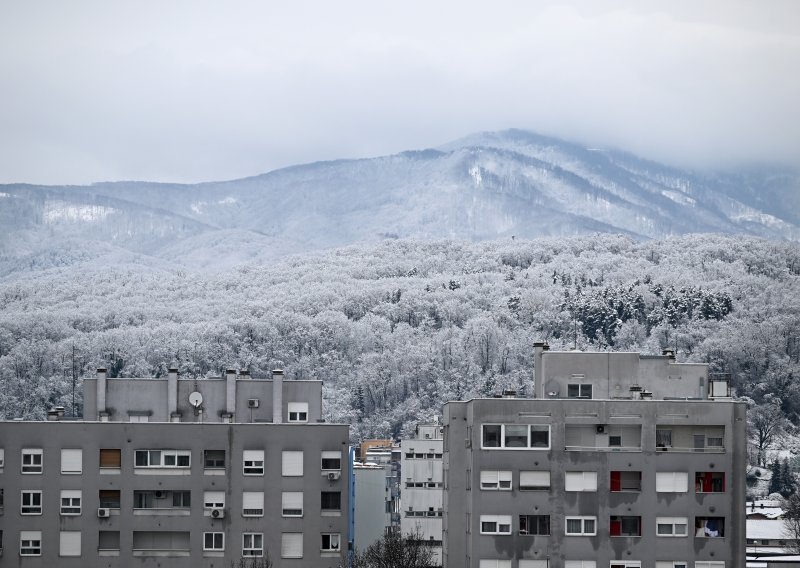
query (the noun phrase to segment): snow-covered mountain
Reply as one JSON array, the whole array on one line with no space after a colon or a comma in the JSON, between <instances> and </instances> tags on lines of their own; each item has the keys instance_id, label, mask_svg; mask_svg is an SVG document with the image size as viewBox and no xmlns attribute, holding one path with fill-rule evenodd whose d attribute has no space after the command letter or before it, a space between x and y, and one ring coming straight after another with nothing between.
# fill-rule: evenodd
<instances>
[{"instance_id":1,"label":"snow-covered mountain","mask_svg":"<svg viewBox=\"0 0 800 568\"><path fill-rule=\"evenodd\" d=\"M88 186L36 186L16 184L0 186L0 276L91 259L162 266L172 264L221 269L243 261L272 259L291 253L392 238L455 238L471 240L612 232L646 239L696 232L739 233L794 240L800 239L800 173L779 168L701 175L650 162L622 152L588 148L522 130L475 134L440 147L370 159L332 161L296 166L241 180L184 185L137 182L101 183Z\"/></svg>"}]
</instances>

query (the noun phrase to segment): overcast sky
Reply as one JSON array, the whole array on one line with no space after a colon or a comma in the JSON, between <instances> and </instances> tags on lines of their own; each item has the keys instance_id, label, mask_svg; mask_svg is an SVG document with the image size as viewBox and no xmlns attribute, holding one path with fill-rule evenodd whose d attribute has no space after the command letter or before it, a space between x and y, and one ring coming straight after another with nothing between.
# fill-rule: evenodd
<instances>
[{"instance_id":1,"label":"overcast sky","mask_svg":"<svg viewBox=\"0 0 800 568\"><path fill-rule=\"evenodd\" d=\"M723 167L754 161L784 162L800 167L800 1L675 1L648 2L442 1L213 1L3 0L0 4L0 181L60 184L126 179L189 182L245 177L289 165L327 159L376 156L411 149L433 147L476 131L523 128L596 146L615 147L667 163L698 168Z\"/></svg>"}]
</instances>

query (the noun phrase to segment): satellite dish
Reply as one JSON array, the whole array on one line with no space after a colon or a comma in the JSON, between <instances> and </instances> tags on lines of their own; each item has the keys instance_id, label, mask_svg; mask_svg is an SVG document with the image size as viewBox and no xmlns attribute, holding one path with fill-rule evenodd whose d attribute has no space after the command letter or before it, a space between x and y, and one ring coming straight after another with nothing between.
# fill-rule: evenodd
<instances>
[{"instance_id":1,"label":"satellite dish","mask_svg":"<svg viewBox=\"0 0 800 568\"><path fill-rule=\"evenodd\" d=\"M197 391L193 391L189 396L189 402L194 408L199 408L203 401L203 397L201 393Z\"/></svg>"}]
</instances>

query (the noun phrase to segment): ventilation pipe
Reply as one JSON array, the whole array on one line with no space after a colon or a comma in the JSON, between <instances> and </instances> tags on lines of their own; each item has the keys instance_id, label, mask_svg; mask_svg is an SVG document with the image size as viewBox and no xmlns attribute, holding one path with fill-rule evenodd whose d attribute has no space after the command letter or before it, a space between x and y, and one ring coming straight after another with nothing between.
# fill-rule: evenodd
<instances>
[{"instance_id":1,"label":"ventilation pipe","mask_svg":"<svg viewBox=\"0 0 800 568\"><path fill-rule=\"evenodd\" d=\"M285 371L277 369L272 371L273 385L273 423L282 423L283 399L282 401L284 372Z\"/></svg>"}]
</instances>

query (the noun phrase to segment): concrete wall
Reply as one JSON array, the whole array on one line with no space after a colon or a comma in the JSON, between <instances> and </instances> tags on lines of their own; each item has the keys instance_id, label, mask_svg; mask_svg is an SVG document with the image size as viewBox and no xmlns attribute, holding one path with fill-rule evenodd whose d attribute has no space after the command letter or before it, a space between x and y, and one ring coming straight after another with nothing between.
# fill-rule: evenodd
<instances>
[{"instance_id":1,"label":"concrete wall","mask_svg":"<svg viewBox=\"0 0 800 568\"><path fill-rule=\"evenodd\" d=\"M362 551L375 542L383 537L386 524L386 475L384 467L354 467L355 485L355 532L354 545L357 550Z\"/></svg>"},{"instance_id":2,"label":"concrete wall","mask_svg":"<svg viewBox=\"0 0 800 568\"><path fill-rule=\"evenodd\" d=\"M740 403L714 401L632 401L487 399L446 403L444 413L445 435L445 506L444 529L445 567L478 567L480 559L548 559L552 566L563 566L564 560L597 560L597 567L608 566L611 560L640 560L643 566L653 566L656 560L694 561L699 560L725 561L727 568L744 568L745 532L744 510L745 406ZM565 451L565 429L573 424L633 426L641 425L641 451ZM724 453L657 451L655 435L656 424L700 428L706 425L724 426ZM481 449L481 425L487 423L526 424L550 424L550 449ZM688 471L690 485L687 493L655 493L656 471ZM723 493L695 494L694 473L698 471L725 471L727 490ZM639 537L610 537L609 528L611 515L641 516L643 534ZM689 517L689 536L678 538L656 537L656 516ZM609 489L610 471L641 471L642 492L612 493ZM480 470L513 470L513 491L481 491ZM526 536L518 534L520 514L551 515L551 536ZM566 471L597 471L598 488L596 492L564 492ZM480 534L480 515L512 514L512 535L494 536ZM700 516L725 517L725 538L694 538L694 518ZM551 491L518 491L520 470L550 471ZM565 516L597 516L597 536L565 536Z\"/></svg>"}]
</instances>

